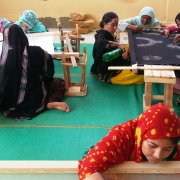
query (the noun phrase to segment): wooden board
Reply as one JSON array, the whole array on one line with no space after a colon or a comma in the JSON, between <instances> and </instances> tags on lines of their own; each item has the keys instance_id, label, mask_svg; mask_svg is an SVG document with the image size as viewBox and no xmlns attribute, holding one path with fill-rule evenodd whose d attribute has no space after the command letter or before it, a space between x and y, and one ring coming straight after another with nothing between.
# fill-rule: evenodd
<instances>
[{"instance_id":1,"label":"wooden board","mask_svg":"<svg viewBox=\"0 0 180 180\"><path fill-rule=\"evenodd\" d=\"M13 174L12 178L20 180L24 178L27 180L41 180L41 179L45 180L49 178L54 180L58 179L69 180L69 179L78 180L77 172L78 170L78 161L0 161L0 178L6 179L5 177L9 178L11 174ZM102 174L106 177L106 180L144 180L144 179L148 180L152 180L153 178L157 180L168 180L170 179L175 180L179 180L180 174L180 161L176 161L162 162L158 164L151 164L147 162L137 163L131 161L127 161L118 165L114 165Z\"/></svg>"}]
</instances>

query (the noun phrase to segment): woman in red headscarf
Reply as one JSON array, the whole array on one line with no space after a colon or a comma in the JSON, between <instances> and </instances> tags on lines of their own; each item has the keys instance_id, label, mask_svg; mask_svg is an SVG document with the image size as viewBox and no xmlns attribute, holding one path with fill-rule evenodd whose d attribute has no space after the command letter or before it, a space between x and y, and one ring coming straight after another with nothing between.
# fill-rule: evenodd
<instances>
[{"instance_id":1,"label":"woman in red headscarf","mask_svg":"<svg viewBox=\"0 0 180 180\"><path fill-rule=\"evenodd\" d=\"M89 180L93 179L104 180L104 179L101 173L105 171L114 164L122 163L125 161L133 161L137 162L148 161L151 163L156 164L164 160L169 161L176 160L180 160L180 146L178 146L178 142L180 138L180 122L178 116L170 109L163 104L160 103L152 106L138 117L134 120L130 120L120 125L113 127L105 137L95 145L83 159L79 161L78 171L78 175L80 180Z\"/></svg>"}]
</instances>

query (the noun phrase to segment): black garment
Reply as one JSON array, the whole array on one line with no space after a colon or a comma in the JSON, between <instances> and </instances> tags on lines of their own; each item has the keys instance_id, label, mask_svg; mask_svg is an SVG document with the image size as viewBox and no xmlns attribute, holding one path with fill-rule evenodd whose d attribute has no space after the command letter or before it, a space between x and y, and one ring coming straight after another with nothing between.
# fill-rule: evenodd
<instances>
[{"instance_id":1,"label":"black garment","mask_svg":"<svg viewBox=\"0 0 180 180\"><path fill-rule=\"evenodd\" d=\"M29 46L28 40L26 36L22 30L18 25L12 25L7 27L3 33L3 47L2 54L0 60L0 70L1 74L0 79L0 89L2 97L1 96L2 100L0 104L0 109L3 114L7 117L14 118L32 118L36 116L41 113L45 109L48 102L51 102L61 100L64 94L65 90L64 80L60 79L60 81L53 79L54 73L54 66L52 56L45 52L41 47L35 46ZM56 89L62 94L57 98ZM51 100L50 96L53 96ZM62 89L62 91L59 90Z\"/></svg>"},{"instance_id":2,"label":"black garment","mask_svg":"<svg viewBox=\"0 0 180 180\"><path fill-rule=\"evenodd\" d=\"M95 41L93 49L93 54L94 62L91 68L91 72L95 74L99 74L105 81L111 77L115 76L121 72L121 71L112 70L108 70L108 67L111 66L119 66L130 65L130 61L125 60L121 57L123 56L118 57L113 60L109 62L105 62L102 57L104 53L114 50L105 48L106 44L109 44L109 41L116 41L116 37L107 31L102 29L97 31L96 32L95 37ZM115 47L114 49L116 49Z\"/></svg>"}]
</instances>

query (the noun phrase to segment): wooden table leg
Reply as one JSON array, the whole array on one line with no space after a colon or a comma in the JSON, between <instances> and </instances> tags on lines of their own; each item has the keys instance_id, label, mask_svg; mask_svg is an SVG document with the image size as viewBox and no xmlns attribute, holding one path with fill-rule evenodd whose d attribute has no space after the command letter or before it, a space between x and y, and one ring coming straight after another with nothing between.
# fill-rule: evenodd
<instances>
[{"instance_id":1,"label":"wooden table leg","mask_svg":"<svg viewBox=\"0 0 180 180\"><path fill-rule=\"evenodd\" d=\"M143 107L144 105L144 110L150 107L151 106L152 96L152 82L145 82L145 89L144 100L144 104Z\"/></svg>"},{"instance_id":2,"label":"wooden table leg","mask_svg":"<svg viewBox=\"0 0 180 180\"><path fill-rule=\"evenodd\" d=\"M164 84L164 104L168 107L172 109L173 109L172 98L173 100L173 84Z\"/></svg>"}]
</instances>

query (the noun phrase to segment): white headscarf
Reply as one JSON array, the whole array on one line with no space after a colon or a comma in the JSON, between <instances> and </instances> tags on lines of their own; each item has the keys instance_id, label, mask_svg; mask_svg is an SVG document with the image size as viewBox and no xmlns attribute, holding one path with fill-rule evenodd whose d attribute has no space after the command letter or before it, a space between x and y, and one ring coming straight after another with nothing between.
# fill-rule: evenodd
<instances>
[{"instance_id":1,"label":"white headscarf","mask_svg":"<svg viewBox=\"0 0 180 180\"><path fill-rule=\"evenodd\" d=\"M139 16L135 17L137 18L137 25L140 26L152 26L156 23L159 22L157 18L155 18L155 13L153 8L147 6L145 7L140 11ZM152 17L151 18L151 19L150 23L145 25L141 23L141 17L145 15Z\"/></svg>"}]
</instances>

